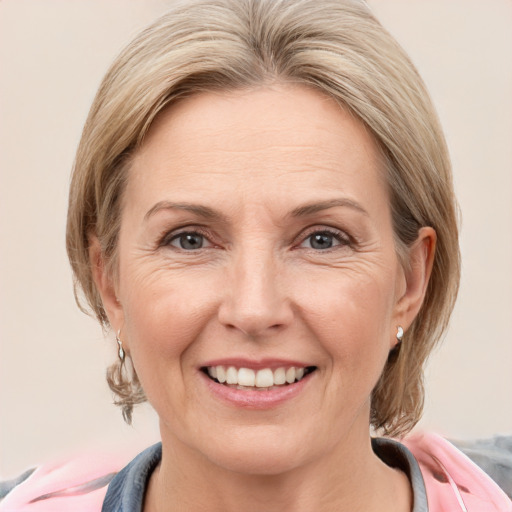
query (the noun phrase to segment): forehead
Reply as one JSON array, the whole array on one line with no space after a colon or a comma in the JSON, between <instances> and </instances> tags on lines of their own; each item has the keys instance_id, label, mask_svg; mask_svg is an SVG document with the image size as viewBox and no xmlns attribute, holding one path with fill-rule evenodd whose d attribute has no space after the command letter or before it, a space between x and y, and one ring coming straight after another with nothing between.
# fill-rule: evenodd
<instances>
[{"instance_id":1,"label":"forehead","mask_svg":"<svg viewBox=\"0 0 512 512\"><path fill-rule=\"evenodd\" d=\"M377 145L364 125L331 98L316 90L304 86L276 85L256 89L201 93L173 105L159 115L150 130L143 145L135 155L130 172L127 195L131 193L144 202L168 199L163 194L180 195L179 200L202 200L236 192L250 200L251 195L263 191L279 203L294 197L298 200L323 199L316 197L296 197L302 195L331 195L337 192L357 196L358 201L372 201L377 192L387 197L383 168Z\"/></svg>"}]
</instances>

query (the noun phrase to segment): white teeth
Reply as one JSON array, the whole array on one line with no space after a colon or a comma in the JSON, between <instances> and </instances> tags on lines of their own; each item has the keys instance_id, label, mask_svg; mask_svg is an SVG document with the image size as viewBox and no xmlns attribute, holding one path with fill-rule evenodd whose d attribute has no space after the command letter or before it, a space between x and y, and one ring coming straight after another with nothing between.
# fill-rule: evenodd
<instances>
[{"instance_id":1,"label":"white teeth","mask_svg":"<svg viewBox=\"0 0 512 512\"><path fill-rule=\"evenodd\" d=\"M279 368L274 371L274 385L281 385L285 384L286 380L286 373L285 368Z\"/></svg>"},{"instance_id":2,"label":"white teeth","mask_svg":"<svg viewBox=\"0 0 512 512\"><path fill-rule=\"evenodd\" d=\"M216 379L220 383L225 383L229 385L240 386L244 389L251 388L269 388L286 384L291 384L302 379L305 373L305 367L282 367L278 368L273 371L269 368L265 368L257 371L243 367L238 369L233 366L225 367L220 365L207 367L207 373L212 379Z\"/></svg>"},{"instance_id":3,"label":"white teeth","mask_svg":"<svg viewBox=\"0 0 512 512\"><path fill-rule=\"evenodd\" d=\"M238 384L238 372L235 367L230 367L229 366L226 372L226 380L227 384Z\"/></svg>"},{"instance_id":4,"label":"white teeth","mask_svg":"<svg viewBox=\"0 0 512 512\"><path fill-rule=\"evenodd\" d=\"M226 374L225 370L223 366L217 366L216 368L215 366L217 377L216 375L217 380L221 383L225 383L226 381Z\"/></svg>"},{"instance_id":5,"label":"white teeth","mask_svg":"<svg viewBox=\"0 0 512 512\"><path fill-rule=\"evenodd\" d=\"M238 384L242 386L249 386L254 387L257 380L254 370L245 368L240 368L238 371Z\"/></svg>"},{"instance_id":6,"label":"white teeth","mask_svg":"<svg viewBox=\"0 0 512 512\"><path fill-rule=\"evenodd\" d=\"M286 382L291 383L293 383L294 382L296 378L296 374L295 367L291 367L286 370Z\"/></svg>"},{"instance_id":7,"label":"white teeth","mask_svg":"<svg viewBox=\"0 0 512 512\"><path fill-rule=\"evenodd\" d=\"M257 372L256 377L256 387L261 387L259 388L268 387L272 387L274 384L274 376L272 370L268 369L262 369Z\"/></svg>"}]
</instances>

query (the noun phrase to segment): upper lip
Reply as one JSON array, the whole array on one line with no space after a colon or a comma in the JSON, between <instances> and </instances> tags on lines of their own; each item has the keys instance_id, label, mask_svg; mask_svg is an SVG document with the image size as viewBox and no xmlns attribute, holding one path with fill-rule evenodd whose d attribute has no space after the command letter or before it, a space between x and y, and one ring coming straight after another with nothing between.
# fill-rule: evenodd
<instances>
[{"instance_id":1,"label":"upper lip","mask_svg":"<svg viewBox=\"0 0 512 512\"><path fill-rule=\"evenodd\" d=\"M245 368L257 370L267 368L274 370L278 368L287 367L305 368L313 365L310 363L306 363L295 360L287 359L266 358L262 359L230 358L220 358L216 359L210 360L199 366L202 368L216 366L225 366L227 367L232 366L236 368Z\"/></svg>"}]
</instances>

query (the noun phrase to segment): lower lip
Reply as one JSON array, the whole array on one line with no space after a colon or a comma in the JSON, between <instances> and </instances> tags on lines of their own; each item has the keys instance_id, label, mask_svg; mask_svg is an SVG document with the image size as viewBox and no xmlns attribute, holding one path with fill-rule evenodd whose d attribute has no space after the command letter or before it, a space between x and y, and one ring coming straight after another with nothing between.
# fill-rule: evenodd
<instances>
[{"instance_id":1,"label":"lower lip","mask_svg":"<svg viewBox=\"0 0 512 512\"><path fill-rule=\"evenodd\" d=\"M203 372L199 372L208 387L210 392L217 398L226 403L240 408L251 409L269 409L280 405L296 397L304 390L313 374L313 372L305 376L299 381L295 383L267 390L243 390L221 384L214 381L207 376Z\"/></svg>"}]
</instances>

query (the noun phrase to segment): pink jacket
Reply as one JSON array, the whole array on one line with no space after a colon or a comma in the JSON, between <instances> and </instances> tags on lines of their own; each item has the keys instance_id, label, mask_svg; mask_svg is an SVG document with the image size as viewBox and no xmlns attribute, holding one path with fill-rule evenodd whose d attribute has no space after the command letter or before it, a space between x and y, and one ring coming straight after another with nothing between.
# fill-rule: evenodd
<instances>
[{"instance_id":1,"label":"pink jacket","mask_svg":"<svg viewBox=\"0 0 512 512\"><path fill-rule=\"evenodd\" d=\"M412 452L419 464L425 484L430 512L512 512L512 502L508 497L489 476L467 457L450 443L438 435L432 434L415 434L401 441Z\"/></svg>"},{"instance_id":2,"label":"pink jacket","mask_svg":"<svg viewBox=\"0 0 512 512\"><path fill-rule=\"evenodd\" d=\"M434 434L415 434L401 441L413 454L418 462L425 482L430 512L512 512L512 502L490 477L446 440ZM126 457L100 457L91 455L74 459L64 464L49 465L38 468L22 483L14 488L0 503L0 512L100 512L108 484L113 475L127 463Z\"/></svg>"}]
</instances>

